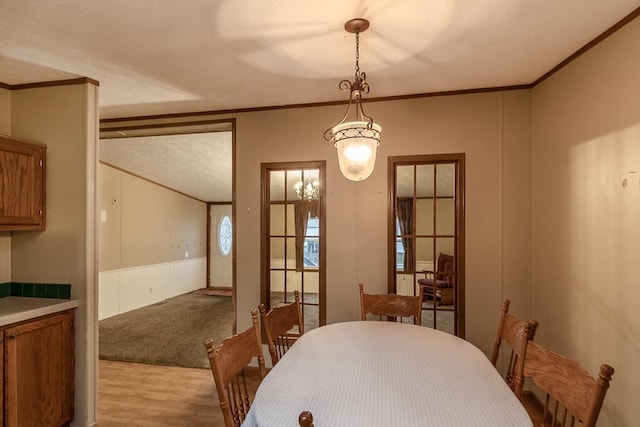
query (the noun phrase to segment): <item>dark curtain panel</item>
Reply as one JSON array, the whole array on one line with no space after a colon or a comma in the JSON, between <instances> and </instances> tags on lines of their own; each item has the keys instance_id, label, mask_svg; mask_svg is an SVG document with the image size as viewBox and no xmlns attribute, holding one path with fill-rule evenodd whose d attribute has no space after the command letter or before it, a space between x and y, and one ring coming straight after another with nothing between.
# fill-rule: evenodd
<instances>
[{"instance_id":1,"label":"dark curtain panel","mask_svg":"<svg viewBox=\"0 0 640 427\"><path fill-rule=\"evenodd\" d=\"M397 198L397 212L400 231L401 235L410 235L413 233L414 225L413 202L413 198ZM414 238L402 237L402 242L405 253L404 259L403 270L406 272L411 272L415 270Z\"/></svg>"},{"instance_id":2,"label":"dark curtain panel","mask_svg":"<svg viewBox=\"0 0 640 427\"><path fill-rule=\"evenodd\" d=\"M294 203L295 231L296 236L295 240L296 252L296 269L303 269L304 265L304 243L306 235L307 226L309 217L316 218L319 216L320 209L319 200L302 200Z\"/></svg>"}]
</instances>

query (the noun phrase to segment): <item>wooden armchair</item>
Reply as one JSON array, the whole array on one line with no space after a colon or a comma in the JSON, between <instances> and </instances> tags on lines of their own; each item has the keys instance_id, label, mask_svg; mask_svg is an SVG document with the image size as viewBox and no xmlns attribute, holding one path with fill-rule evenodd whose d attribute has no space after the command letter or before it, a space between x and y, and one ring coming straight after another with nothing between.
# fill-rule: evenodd
<instances>
[{"instance_id":1,"label":"wooden armchair","mask_svg":"<svg viewBox=\"0 0 640 427\"><path fill-rule=\"evenodd\" d=\"M393 319L402 321L402 317L413 317L413 324L421 325L422 302L424 295L421 287L419 296L407 296L392 294L377 295L364 293L363 283L359 283L359 287L361 306L361 320L367 320L367 314L372 314L380 317L380 321L384 315L390 320Z\"/></svg>"},{"instance_id":2,"label":"wooden armchair","mask_svg":"<svg viewBox=\"0 0 640 427\"><path fill-rule=\"evenodd\" d=\"M510 299L504 299L502 306L502 311L497 333L491 358L491 363L496 366L501 346L503 341L511 348L511 352L507 369L505 375L505 380L517 396L521 397L523 384L522 377L522 371L524 363L524 357L526 353L529 342L533 340L538 326L538 322L534 320L530 321L521 321L508 312L510 304Z\"/></svg>"},{"instance_id":3,"label":"wooden armchair","mask_svg":"<svg viewBox=\"0 0 640 427\"><path fill-rule=\"evenodd\" d=\"M451 305L454 303L455 283L455 279L454 256L440 253L437 260L435 271L423 270L425 278L417 280L423 290L425 301L432 301L436 304L443 305Z\"/></svg>"},{"instance_id":4,"label":"wooden armchair","mask_svg":"<svg viewBox=\"0 0 640 427\"><path fill-rule=\"evenodd\" d=\"M274 366L299 337L304 334L304 328L299 297L299 293L296 289L294 292L294 300L291 304L271 309L267 314L264 304L260 304L259 308L262 320L262 325L266 333L267 341L272 363ZM298 331L291 332L296 326Z\"/></svg>"},{"instance_id":5,"label":"wooden armchair","mask_svg":"<svg viewBox=\"0 0 640 427\"><path fill-rule=\"evenodd\" d=\"M543 427L574 426L575 421L580 421L583 427L595 427L614 370L610 365L602 364L597 378L592 377L577 361L567 358L547 349L532 341L527 348L523 374L524 378L532 378L535 385L545 392L546 396L543 414Z\"/></svg>"},{"instance_id":6,"label":"wooden armchair","mask_svg":"<svg viewBox=\"0 0 640 427\"><path fill-rule=\"evenodd\" d=\"M224 339L218 346L210 339L204 342L215 382L220 404L224 419L225 427L239 427L250 409L250 400L245 373L245 367L257 356L260 373L260 379L264 378L266 372L258 320L258 310L254 309L251 313L252 317L252 326L245 331Z\"/></svg>"}]
</instances>

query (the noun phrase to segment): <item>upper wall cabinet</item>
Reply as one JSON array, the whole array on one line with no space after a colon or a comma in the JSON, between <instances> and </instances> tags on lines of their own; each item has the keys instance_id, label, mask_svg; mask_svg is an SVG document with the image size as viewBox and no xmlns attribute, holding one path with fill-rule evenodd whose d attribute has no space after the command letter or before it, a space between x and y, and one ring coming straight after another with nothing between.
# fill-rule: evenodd
<instances>
[{"instance_id":1,"label":"upper wall cabinet","mask_svg":"<svg viewBox=\"0 0 640 427\"><path fill-rule=\"evenodd\" d=\"M45 145L23 141L5 136L0 136L0 231L15 230L44 230L46 225L45 203L45 171L46 149Z\"/></svg>"}]
</instances>

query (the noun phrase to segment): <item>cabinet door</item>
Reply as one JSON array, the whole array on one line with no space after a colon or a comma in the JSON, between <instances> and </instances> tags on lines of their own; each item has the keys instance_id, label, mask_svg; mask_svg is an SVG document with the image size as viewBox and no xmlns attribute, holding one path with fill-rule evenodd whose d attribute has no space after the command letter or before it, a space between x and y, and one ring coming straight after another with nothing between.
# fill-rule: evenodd
<instances>
[{"instance_id":1,"label":"cabinet door","mask_svg":"<svg viewBox=\"0 0 640 427\"><path fill-rule=\"evenodd\" d=\"M0 230L40 230L45 228L45 214L44 210L45 204L45 146L26 142L0 136Z\"/></svg>"},{"instance_id":2,"label":"cabinet door","mask_svg":"<svg viewBox=\"0 0 640 427\"><path fill-rule=\"evenodd\" d=\"M4 427L4 393L3 395L4 387L4 354L4 331L0 329L0 427Z\"/></svg>"},{"instance_id":3,"label":"cabinet door","mask_svg":"<svg viewBox=\"0 0 640 427\"><path fill-rule=\"evenodd\" d=\"M5 427L20 427L43 426L54 427L61 426L71 421L73 417L74 384L73 379L74 360L73 335L73 311L71 310L5 328Z\"/></svg>"}]
</instances>

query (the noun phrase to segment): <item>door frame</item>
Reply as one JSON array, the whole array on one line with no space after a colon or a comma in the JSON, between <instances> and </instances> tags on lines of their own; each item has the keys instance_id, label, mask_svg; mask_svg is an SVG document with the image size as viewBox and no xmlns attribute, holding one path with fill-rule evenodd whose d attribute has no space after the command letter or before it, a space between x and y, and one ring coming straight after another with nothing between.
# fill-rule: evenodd
<instances>
[{"instance_id":1,"label":"door frame","mask_svg":"<svg viewBox=\"0 0 640 427\"><path fill-rule=\"evenodd\" d=\"M409 166L437 164L455 164L455 213L456 217L455 226L455 257L454 257L456 277L455 304L454 334L462 338L465 337L465 202L465 153L450 153L448 154L393 156L388 157L388 244L387 248L388 260L388 293L396 293L396 188L396 166Z\"/></svg>"}]
</instances>

